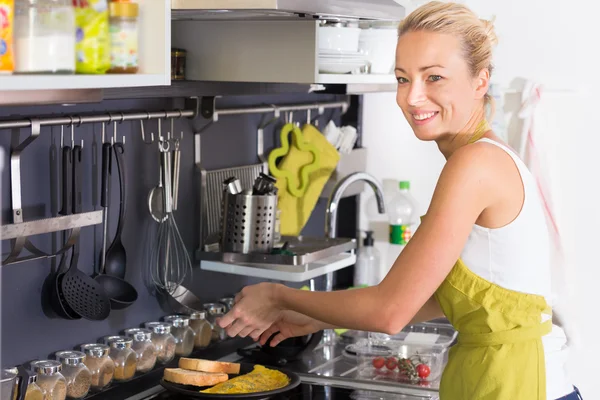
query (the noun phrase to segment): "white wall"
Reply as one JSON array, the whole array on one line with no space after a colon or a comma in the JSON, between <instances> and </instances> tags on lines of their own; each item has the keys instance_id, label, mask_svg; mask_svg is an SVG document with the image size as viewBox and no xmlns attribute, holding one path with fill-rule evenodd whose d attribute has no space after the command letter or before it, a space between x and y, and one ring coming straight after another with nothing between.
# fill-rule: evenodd
<instances>
[{"instance_id":1,"label":"white wall","mask_svg":"<svg viewBox=\"0 0 600 400\"><path fill-rule=\"evenodd\" d=\"M600 200L592 195L600 186L600 117L599 102L593 94L600 93L600 80L597 75L599 46L596 20L600 10L599 2L579 0L564 2L553 0L467 0L463 1L483 18L495 17L499 44L496 50L494 82L505 88L520 88L523 78L534 79L548 87L543 99L544 119L556 148L551 155L553 178L558 184L554 196L567 259L566 265L569 302L568 316L575 326L575 345L571 353L569 372L572 380L581 390L586 400L600 398L600 388L597 384L600 358L600 334L599 299L595 293L600 293L600 260L597 255L600 221ZM417 141L395 102L395 93L365 95L363 122L364 146L369 149L367 170L379 179L390 178L411 180L413 193L420 205L420 212L424 212L428 206L436 180L444 163L434 144ZM510 141L513 146L520 131L520 124L513 111L520 107L520 94L511 93L505 96ZM377 239L385 242L385 231L378 229ZM364 216L361 222L363 229L370 225ZM364 208L371 193L367 193L362 200ZM385 245L377 245L385 253Z\"/></svg>"}]
</instances>

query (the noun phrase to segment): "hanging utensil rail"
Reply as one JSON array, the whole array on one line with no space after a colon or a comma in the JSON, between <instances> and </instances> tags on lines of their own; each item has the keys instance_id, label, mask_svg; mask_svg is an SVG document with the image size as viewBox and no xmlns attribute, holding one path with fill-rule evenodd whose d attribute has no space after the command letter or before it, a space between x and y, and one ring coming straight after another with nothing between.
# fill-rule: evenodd
<instances>
[{"instance_id":1,"label":"hanging utensil rail","mask_svg":"<svg viewBox=\"0 0 600 400\"><path fill-rule=\"evenodd\" d=\"M199 98L192 98L188 100L192 100L195 106L191 109L168 111L140 112L124 113L120 112L116 113L108 112L100 114L86 115L51 117L44 117L36 119L40 126L54 126L63 125L67 126L73 124L78 125L90 123L105 123L144 120L182 118L195 118L198 114L198 108ZM27 128L32 126L32 119L21 119L19 120L0 120L0 130L12 128Z\"/></svg>"},{"instance_id":2,"label":"hanging utensil rail","mask_svg":"<svg viewBox=\"0 0 600 400\"><path fill-rule=\"evenodd\" d=\"M261 113L268 113L273 112L276 118L280 116L280 112L307 111L317 109L319 114L322 115L325 109L329 109L342 108L342 113L346 113L350 104L350 100L329 102L306 103L296 104L268 105L233 108L228 108L216 109L216 97L210 96L208 97L202 97L200 101L200 114L206 119L210 119L214 122L218 121L219 116L226 115L254 114Z\"/></svg>"}]
</instances>

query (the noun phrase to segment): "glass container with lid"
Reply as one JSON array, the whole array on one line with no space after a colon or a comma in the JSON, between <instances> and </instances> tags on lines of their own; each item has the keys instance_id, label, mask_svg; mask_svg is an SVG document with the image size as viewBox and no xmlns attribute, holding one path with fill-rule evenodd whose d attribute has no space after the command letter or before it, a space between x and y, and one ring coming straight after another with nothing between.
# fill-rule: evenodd
<instances>
[{"instance_id":1,"label":"glass container with lid","mask_svg":"<svg viewBox=\"0 0 600 400\"><path fill-rule=\"evenodd\" d=\"M226 312L229 312L233 307L235 303L235 298L233 297L224 297L219 300L219 303L225 305L226 307Z\"/></svg>"},{"instance_id":2,"label":"glass container with lid","mask_svg":"<svg viewBox=\"0 0 600 400\"><path fill-rule=\"evenodd\" d=\"M132 349L137 353L137 371L143 373L147 372L153 369L157 360L157 351L155 346L151 339L152 335L151 331L147 329L131 328L124 331L125 335L133 339Z\"/></svg>"},{"instance_id":3,"label":"glass container with lid","mask_svg":"<svg viewBox=\"0 0 600 400\"><path fill-rule=\"evenodd\" d=\"M14 34L15 48L15 73L75 73L75 48L76 38L75 15L71 0L21 0L15 2Z\"/></svg>"},{"instance_id":4,"label":"glass container with lid","mask_svg":"<svg viewBox=\"0 0 600 400\"><path fill-rule=\"evenodd\" d=\"M109 356L110 347L106 345L96 343L80 345L81 351L86 355L85 364L91 373L91 391L100 391L109 385L113 379L115 368L114 361Z\"/></svg>"},{"instance_id":5,"label":"glass container with lid","mask_svg":"<svg viewBox=\"0 0 600 400\"><path fill-rule=\"evenodd\" d=\"M213 341L222 341L226 339L227 335L225 329L222 328L216 323L216 319L222 317L226 312L226 307L224 304L216 303L207 303L202 305L208 314L208 321L212 324L213 330L212 337Z\"/></svg>"},{"instance_id":6,"label":"glass container with lid","mask_svg":"<svg viewBox=\"0 0 600 400\"><path fill-rule=\"evenodd\" d=\"M43 392L41 388L37 384L37 375L29 374L28 379L28 383L25 395L23 400L44 400Z\"/></svg>"},{"instance_id":7,"label":"glass container with lid","mask_svg":"<svg viewBox=\"0 0 600 400\"><path fill-rule=\"evenodd\" d=\"M147 322L144 326L152 332L151 340L155 346L157 353L157 361L162 364L166 364L175 358L176 338L171 333L171 329L172 327L170 323L162 322Z\"/></svg>"},{"instance_id":8,"label":"glass container with lid","mask_svg":"<svg viewBox=\"0 0 600 400\"><path fill-rule=\"evenodd\" d=\"M62 365L62 373L66 380L67 384L67 397L73 399L80 399L85 397L89 392L91 385L91 373L84 363L86 356L83 352L77 351L60 351L55 353L56 358Z\"/></svg>"},{"instance_id":9,"label":"glass container with lid","mask_svg":"<svg viewBox=\"0 0 600 400\"><path fill-rule=\"evenodd\" d=\"M0 399L10 399L14 400L18 399L27 400L43 400L44 396L42 390L37 384L37 376L36 374L21 367L20 368L15 367L7 369L3 369L2 372ZM26 385L22 383L23 378L27 380Z\"/></svg>"},{"instance_id":10,"label":"glass container with lid","mask_svg":"<svg viewBox=\"0 0 600 400\"><path fill-rule=\"evenodd\" d=\"M109 73L138 73L138 21L139 7L137 3L127 1L113 2L109 3L110 23L110 32L111 44L110 49L111 67Z\"/></svg>"},{"instance_id":11,"label":"glass container with lid","mask_svg":"<svg viewBox=\"0 0 600 400\"><path fill-rule=\"evenodd\" d=\"M12 399L15 394L16 396L18 377L18 372L16 368L11 368L9 369L2 369L1 373L0 382L0 399Z\"/></svg>"},{"instance_id":12,"label":"glass container with lid","mask_svg":"<svg viewBox=\"0 0 600 400\"><path fill-rule=\"evenodd\" d=\"M66 399L67 391L67 385L65 377L61 373L62 369L62 365L59 361L53 360L43 360L39 361L31 362L31 368L37 375L37 384L43 392L44 400L62 400Z\"/></svg>"},{"instance_id":13,"label":"glass container with lid","mask_svg":"<svg viewBox=\"0 0 600 400\"><path fill-rule=\"evenodd\" d=\"M171 331L175 339L176 344L175 353L176 355L186 357L192 353L194 347L195 337L195 332L189 325L190 321L190 317L186 315L173 315L164 317L164 321L171 323L172 327Z\"/></svg>"},{"instance_id":14,"label":"glass container with lid","mask_svg":"<svg viewBox=\"0 0 600 400\"><path fill-rule=\"evenodd\" d=\"M212 326L206 318L206 311L198 311L190 314L190 321L189 326L193 329L195 334L194 348L206 348L210 344L212 337Z\"/></svg>"},{"instance_id":15,"label":"glass container with lid","mask_svg":"<svg viewBox=\"0 0 600 400\"><path fill-rule=\"evenodd\" d=\"M104 338L104 342L110 347L109 355L115 365L114 380L122 382L127 381L134 377L137 367L137 354L131 347L133 343L133 339L122 336L109 336Z\"/></svg>"}]
</instances>

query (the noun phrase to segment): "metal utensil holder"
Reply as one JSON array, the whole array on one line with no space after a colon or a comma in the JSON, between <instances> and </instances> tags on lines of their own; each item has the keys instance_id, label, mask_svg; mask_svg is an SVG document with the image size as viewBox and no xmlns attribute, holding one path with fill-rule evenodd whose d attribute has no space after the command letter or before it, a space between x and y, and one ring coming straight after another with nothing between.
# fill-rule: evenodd
<instances>
[{"instance_id":1,"label":"metal utensil holder","mask_svg":"<svg viewBox=\"0 0 600 400\"><path fill-rule=\"evenodd\" d=\"M277 195L264 195L232 194L224 194L221 242L221 247L223 252L244 253L268 253L273 249L277 206Z\"/></svg>"}]
</instances>

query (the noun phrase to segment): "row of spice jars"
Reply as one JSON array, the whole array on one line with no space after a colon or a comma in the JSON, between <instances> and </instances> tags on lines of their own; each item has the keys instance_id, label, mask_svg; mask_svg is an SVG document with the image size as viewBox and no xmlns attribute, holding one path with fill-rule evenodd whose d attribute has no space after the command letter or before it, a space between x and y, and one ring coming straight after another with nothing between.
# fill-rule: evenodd
<instances>
[{"instance_id":1,"label":"row of spice jars","mask_svg":"<svg viewBox=\"0 0 600 400\"><path fill-rule=\"evenodd\" d=\"M144 324L145 328L134 328L126 329L123 336L108 336L103 339L104 344L94 343L80 345L80 351L60 351L55 353L56 360L44 360L32 362L31 369L35 374L30 377L25 400L47 400L82 399L91 391L100 391L106 388L113 380L123 382L132 379L136 372L144 373L153 369L156 363L166 364L173 360L175 356L189 356L195 348L200 349L207 347L212 341L225 340L226 332L216 324L216 319L221 316L233 306L233 299L226 298L217 303L204 304L205 311L197 311L187 315L172 315L164 317L162 322L148 322Z\"/></svg>"}]
</instances>

